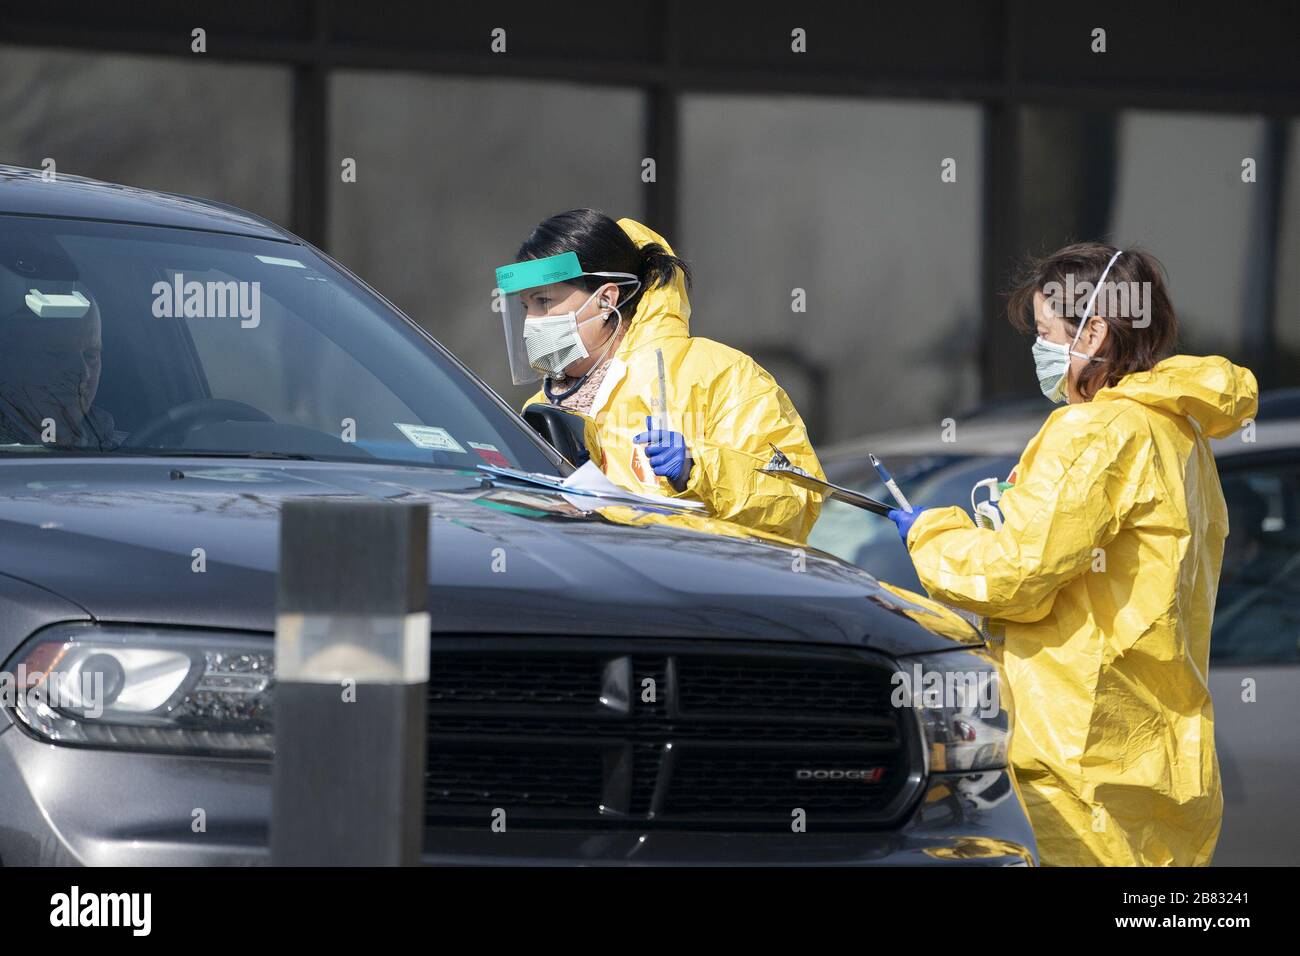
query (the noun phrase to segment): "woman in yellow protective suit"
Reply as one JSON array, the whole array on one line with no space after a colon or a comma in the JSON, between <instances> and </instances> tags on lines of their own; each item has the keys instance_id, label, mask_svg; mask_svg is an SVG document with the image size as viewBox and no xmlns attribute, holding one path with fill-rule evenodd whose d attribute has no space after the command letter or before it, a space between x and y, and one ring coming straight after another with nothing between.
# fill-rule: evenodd
<instances>
[{"instance_id":1,"label":"woman in yellow protective suit","mask_svg":"<svg viewBox=\"0 0 1300 956\"><path fill-rule=\"evenodd\" d=\"M543 379L543 388L527 402L551 402L594 421L599 447L593 455L608 478L626 489L703 501L714 517L800 544L805 542L821 508L819 496L755 471L770 461L774 444L797 466L820 478L824 476L798 412L772 376L741 351L689 333L688 268L661 236L632 219L613 220L594 209L577 209L547 218L520 247L517 262L496 270L512 373L515 384ZM660 352L663 360L667 407L658 410Z\"/></svg>"},{"instance_id":2,"label":"woman in yellow protective suit","mask_svg":"<svg viewBox=\"0 0 1300 956\"><path fill-rule=\"evenodd\" d=\"M1251 372L1220 357L1172 356L1178 325L1158 263L1146 253L1087 243L1067 247L1039 262L1010 300L1012 321L1039 334L1033 349L1041 388L1051 400L1069 403L1051 414L1025 450L998 505L1005 518L999 530L977 528L958 506L893 513L919 575L933 598L988 617L995 653L1000 654L1018 715L1010 754L1045 865L1208 865L1221 829L1222 800L1207 679L1211 625L1227 527L1225 502L1207 439L1232 435L1257 409L1257 384Z\"/></svg>"}]
</instances>

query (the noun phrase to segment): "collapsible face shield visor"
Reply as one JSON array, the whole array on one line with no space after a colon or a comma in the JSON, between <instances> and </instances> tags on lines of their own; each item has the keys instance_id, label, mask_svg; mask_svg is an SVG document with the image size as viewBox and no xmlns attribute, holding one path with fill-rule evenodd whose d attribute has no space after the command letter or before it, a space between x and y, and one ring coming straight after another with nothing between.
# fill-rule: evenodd
<instances>
[{"instance_id":1,"label":"collapsible face shield visor","mask_svg":"<svg viewBox=\"0 0 1300 956\"><path fill-rule=\"evenodd\" d=\"M525 323L529 318L524 293L555 283L568 282L583 276L608 278L620 286L630 285L639 286L641 281L634 275L620 272L587 272L582 269L575 252L567 252L559 255L540 259L526 260L501 267L496 270L497 293L500 298L509 364L514 385L538 381L545 373L530 364L525 345ZM531 318L556 317L537 308Z\"/></svg>"}]
</instances>

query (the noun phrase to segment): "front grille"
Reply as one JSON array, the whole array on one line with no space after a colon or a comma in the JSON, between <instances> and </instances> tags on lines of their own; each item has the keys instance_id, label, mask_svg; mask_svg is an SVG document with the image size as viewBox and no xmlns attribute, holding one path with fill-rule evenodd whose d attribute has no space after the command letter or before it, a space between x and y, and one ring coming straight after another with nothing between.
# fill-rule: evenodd
<instances>
[{"instance_id":1,"label":"front grille","mask_svg":"<svg viewBox=\"0 0 1300 956\"><path fill-rule=\"evenodd\" d=\"M496 705L529 704L585 706L591 703L590 694L594 681L599 679L601 672L599 659L577 656L563 657L522 653L517 655L443 655L436 660L439 670L436 682L430 681L428 699L430 705L487 703Z\"/></svg>"},{"instance_id":2,"label":"front grille","mask_svg":"<svg viewBox=\"0 0 1300 956\"><path fill-rule=\"evenodd\" d=\"M435 638L427 696L428 742L426 824L431 827L485 825L498 807L506 812L507 827L631 829L790 829L793 810L804 809L809 831L885 827L897 820L916 791L921 772L920 744L910 712L890 706L892 668L872 654L857 651L775 650L700 642Z\"/></svg>"}]
</instances>

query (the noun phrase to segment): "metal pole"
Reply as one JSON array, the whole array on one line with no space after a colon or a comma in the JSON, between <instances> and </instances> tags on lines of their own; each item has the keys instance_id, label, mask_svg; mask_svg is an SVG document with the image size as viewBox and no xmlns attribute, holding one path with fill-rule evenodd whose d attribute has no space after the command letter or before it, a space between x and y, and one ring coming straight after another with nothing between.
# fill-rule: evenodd
<instances>
[{"instance_id":1,"label":"metal pole","mask_svg":"<svg viewBox=\"0 0 1300 956\"><path fill-rule=\"evenodd\" d=\"M644 93L644 137L646 156L655 158L657 182L646 184L643 214L650 225L680 251L681 239L679 235L680 167L679 123L680 95L676 82L679 56L679 34L676 28L681 22L681 10L676 0L668 0L660 6L661 27L660 38L664 74L661 82L651 84Z\"/></svg>"},{"instance_id":2,"label":"metal pole","mask_svg":"<svg viewBox=\"0 0 1300 956\"><path fill-rule=\"evenodd\" d=\"M307 29L314 55L311 62L294 64L292 72L292 110L290 153L290 229L322 250L329 250L328 224L330 193L330 177L339 175L329 154L329 86L325 52L328 48L328 11L324 3L312 2L306 7Z\"/></svg>"},{"instance_id":3,"label":"metal pole","mask_svg":"<svg viewBox=\"0 0 1300 956\"><path fill-rule=\"evenodd\" d=\"M1257 182L1251 188L1254 201L1251 209L1246 250L1242 336L1242 358L1253 365L1262 389L1277 385L1279 371L1276 310L1279 250L1289 151L1289 129L1285 118L1272 116L1265 119L1257 171Z\"/></svg>"},{"instance_id":4,"label":"metal pole","mask_svg":"<svg viewBox=\"0 0 1300 956\"><path fill-rule=\"evenodd\" d=\"M1004 317L1004 292L1021 251L1020 140L1020 103L1015 94L1019 77L1020 29L1016 0L1005 0L1000 4L1002 76L1010 95L990 102L984 110L983 140L982 279L984 308L979 356L982 398L986 400L1021 391L1032 383L1027 365L1022 359L1022 342Z\"/></svg>"},{"instance_id":5,"label":"metal pole","mask_svg":"<svg viewBox=\"0 0 1300 956\"><path fill-rule=\"evenodd\" d=\"M275 739L271 839L273 865L412 865L418 863L422 847L425 758L425 697L428 674L430 625L427 604L428 506L370 502L317 501L304 499L287 502L282 510L276 646Z\"/></svg>"}]
</instances>

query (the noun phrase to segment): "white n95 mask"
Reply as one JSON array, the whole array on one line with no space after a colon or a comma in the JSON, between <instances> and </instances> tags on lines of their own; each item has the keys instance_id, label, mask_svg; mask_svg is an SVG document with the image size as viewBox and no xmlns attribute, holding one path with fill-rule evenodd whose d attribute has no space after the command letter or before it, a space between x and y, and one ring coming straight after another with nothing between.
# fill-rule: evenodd
<instances>
[{"instance_id":1,"label":"white n95 mask","mask_svg":"<svg viewBox=\"0 0 1300 956\"><path fill-rule=\"evenodd\" d=\"M1041 391L1052 402L1059 404L1067 399L1068 374L1071 356L1093 361L1093 354L1074 351L1083 330L1092 314L1092 307L1111 267L1121 254L1121 249L1111 257L1088 300L1074 336L1069 346L1050 342L1038 336L1031 349Z\"/></svg>"},{"instance_id":2,"label":"white n95 mask","mask_svg":"<svg viewBox=\"0 0 1300 956\"><path fill-rule=\"evenodd\" d=\"M528 316L523 321L523 341L528 361L531 367L552 377L560 376L568 366L589 356L589 352L583 342L579 332L579 325L606 320L609 315L608 311L579 323L576 316L579 310L558 315ZM599 293L594 293L583 304L583 309ZM609 307L613 312L618 313L617 307Z\"/></svg>"},{"instance_id":3,"label":"white n95 mask","mask_svg":"<svg viewBox=\"0 0 1300 956\"><path fill-rule=\"evenodd\" d=\"M1069 347L1049 342L1039 336L1034 342L1031 350L1034 358L1036 372L1041 391L1050 400L1058 404L1065 401L1070 355L1092 358L1086 354L1073 352Z\"/></svg>"}]
</instances>

